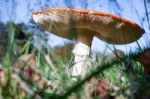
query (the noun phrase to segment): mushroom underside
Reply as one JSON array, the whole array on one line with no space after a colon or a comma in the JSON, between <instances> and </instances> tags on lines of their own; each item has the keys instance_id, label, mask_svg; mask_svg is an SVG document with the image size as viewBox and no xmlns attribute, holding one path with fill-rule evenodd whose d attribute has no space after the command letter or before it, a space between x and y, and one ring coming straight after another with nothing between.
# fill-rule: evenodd
<instances>
[{"instance_id":1,"label":"mushroom underside","mask_svg":"<svg viewBox=\"0 0 150 99\"><path fill-rule=\"evenodd\" d=\"M79 23L77 24L73 23L69 25L68 25L61 23L61 24L57 22L58 23L52 22L46 24L42 24L42 23L46 23L47 22L42 22L40 23L39 23L41 27L45 30L54 34L60 37L66 38L71 40L75 38L78 34L82 34L87 35L87 33L90 33L97 37L103 41L111 44L118 44L116 45L122 44L126 44L131 43L135 41L142 36L141 31L137 29L132 27L133 26L129 26L128 29L127 26L121 27L123 28L117 28L117 25L115 28L115 24L113 25L102 26L101 24L96 24L94 27L94 25L83 23L85 24L80 23L79 25ZM125 28L123 27L127 27Z\"/></svg>"}]
</instances>

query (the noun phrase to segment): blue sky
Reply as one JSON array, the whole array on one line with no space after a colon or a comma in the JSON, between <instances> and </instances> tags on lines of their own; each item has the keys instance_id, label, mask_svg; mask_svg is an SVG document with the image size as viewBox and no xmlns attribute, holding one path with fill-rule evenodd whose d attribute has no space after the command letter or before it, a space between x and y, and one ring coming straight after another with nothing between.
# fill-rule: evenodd
<instances>
[{"instance_id":1,"label":"blue sky","mask_svg":"<svg viewBox=\"0 0 150 99\"><path fill-rule=\"evenodd\" d=\"M133 21L138 24L144 28L146 32L138 41L143 48L144 45L145 47L147 43L150 43L150 29L149 31L147 20L143 21L141 25L140 21L144 19L145 19L145 15L144 0L116 0L118 2L116 3L112 2L115 0L28 0L0 0L0 21L5 22L6 22L9 20L11 20L17 23L22 22L23 22L27 23L31 17L32 10L33 11L35 11L50 8L54 7L55 8L59 7L60 8L64 8L68 7L73 8L82 8L92 10L100 11L110 13ZM107 44L107 43L101 41L100 39L94 38L92 45L92 50L99 51L103 52ZM56 46L60 44L65 44L61 42L66 42L66 40L55 36L54 35L50 35L50 38L49 43L52 47ZM126 52L129 52L130 49L135 50L138 48L137 43L133 43L125 45L120 45L114 46L118 49L120 49ZM150 12L150 8L148 7L148 12ZM150 6L148 3L147 2L147 6L149 6ZM109 44L110 48L112 45Z\"/></svg>"}]
</instances>

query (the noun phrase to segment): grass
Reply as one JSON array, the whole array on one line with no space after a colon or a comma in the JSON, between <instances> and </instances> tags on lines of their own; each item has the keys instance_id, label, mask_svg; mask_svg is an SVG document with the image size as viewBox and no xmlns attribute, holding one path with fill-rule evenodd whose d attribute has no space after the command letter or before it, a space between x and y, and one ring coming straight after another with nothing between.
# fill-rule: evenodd
<instances>
[{"instance_id":1,"label":"grass","mask_svg":"<svg viewBox=\"0 0 150 99\"><path fill-rule=\"evenodd\" d=\"M29 51L30 44L30 40L27 40L20 50L16 50L14 46L17 46L15 34L16 27L12 23L8 23L7 27L8 29L9 36L7 50L5 55L1 61L0 72L0 98L11 99L9 98L18 99L30 99L34 98L45 99L64 99L68 98L73 99L84 99L90 96L90 86L88 86L89 83L93 84L97 82L98 83L101 79L105 79L108 83L108 87L107 91L109 96L114 97L121 97L129 99L132 97L139 99L143 94L148 93L150 86L148 82L149 78L145 74L142 66L136 59L141 50L136 53L131 53L121 58L116 55L116 60L111 60L104 55L98 56L98 60L105 61L103 62L94 62L94 66L91 67L86 78L82 79L78 78L78 82L73 80L70 74L70 70L73 64L72 59L70 55L65 59L56 54L54 50L51 50L47 53L41 50L34 49L32 53L33 57L28 60L18 60L21 55L26 55ZM96 99L100 97L99 94L95 94L92 98ZM97 85L95 85L96 89L92 87L93 92L97 90ZM92 82L93 78L95 80ZM45 57L48 55L48 58Z\"/></svg>"}]
</instances>

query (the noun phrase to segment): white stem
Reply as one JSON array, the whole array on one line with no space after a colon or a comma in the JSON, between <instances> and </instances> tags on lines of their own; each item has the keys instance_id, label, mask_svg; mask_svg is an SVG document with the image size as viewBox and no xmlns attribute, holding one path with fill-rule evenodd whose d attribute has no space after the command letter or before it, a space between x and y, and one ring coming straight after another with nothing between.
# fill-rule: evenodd
<instances>
[{"instance_id":1,"label":"white stem","mask_svg":"<svg viewBox=\"0 0 150 99\"><path fill-rule=\"evenodd\" d=\"M74 64L72 74L72 76L78 76L85 77L86 76L87 68L89 60L90 48L89 46L81 42L78 42L75 46L72 52L73 53L75 57L74 58Z\"/></svg>"}]
</instances>

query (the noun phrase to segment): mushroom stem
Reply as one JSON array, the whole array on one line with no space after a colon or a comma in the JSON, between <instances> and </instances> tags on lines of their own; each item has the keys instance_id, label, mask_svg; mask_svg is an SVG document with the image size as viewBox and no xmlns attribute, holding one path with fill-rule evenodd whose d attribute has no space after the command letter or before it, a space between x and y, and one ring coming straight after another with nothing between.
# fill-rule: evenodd
<instances>
[{"instance_id":1,"label":"mushroom stem","mask_svg":"<svg viewBox=\"0 0 150 99\"><path fill-rule=\"evenodd\" d=\"M88 70L89 60L90 50L93 37L93 35L85 35L87 36L83 35L85 36L81 35L78 35L77 38L77 42L72 52L74 55L74 64L72 74L72 76L81 76L81 78L84 78L86 76L87 68Z\"/></svg>"}]
</instances>

